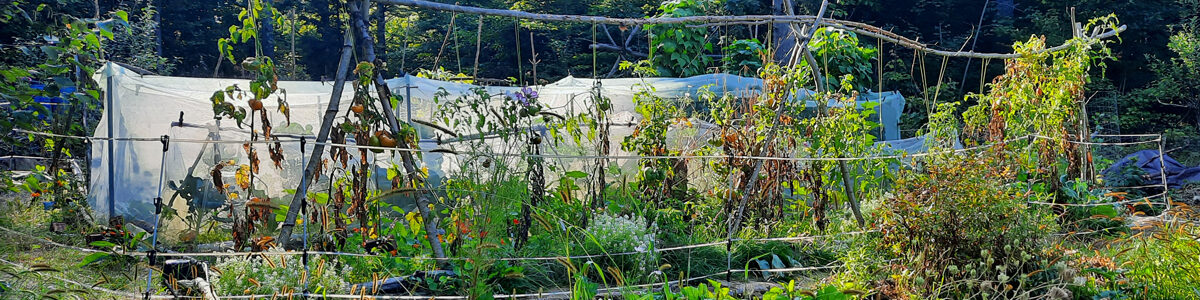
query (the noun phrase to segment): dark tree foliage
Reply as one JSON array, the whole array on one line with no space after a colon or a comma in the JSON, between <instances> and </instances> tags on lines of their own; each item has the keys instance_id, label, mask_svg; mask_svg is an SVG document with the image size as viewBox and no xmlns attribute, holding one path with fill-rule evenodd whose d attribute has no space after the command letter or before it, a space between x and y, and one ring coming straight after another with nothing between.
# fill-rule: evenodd
<instances>
[{"instance_id":1,"label":"dark tree foliage","mask_svg":"<svg viewBox=\"0 0 1200 300\"><path fill-rule=\"evenodd\" d=\"M205 77L213 76L213 69L220 60L216 42L219 38L228 36L228 26L237 21L236 14L245 1L227 0L201 1L173 0L160 1L162 41L163 57L178 59L178 64L175 75ZM227 63L223 68L228 72L233 68Z\"/></svg>"},{"instance_id":2,"label":"dark tree foliage","mask_svg":"<svg viewBox=\"0 0 1200 300\"><path fill-rule=\"evenodd\" d=\"M1101 79L1094 82L1090 90L1096 92L1088 108L1111 120L1094 120L1094 127L1129 132L1149 132L1197 126L1199 112L1161 103L1196 97L1193 89L1178 89L1169 84L1195 82L1177 52L1166 47L1174 34L1200 31L1200 3L1192 0L1107 1L1099 0L847 0L831 2L830 15L835 18L868 23L943 49L962 49L983 52L1011 52L1011 42L1025 40L1032 35L1045 35L1048 44L1058 44L1072 36L1070 20L1081 22L1114 12L1129 29L1112 48L1118 60L1109 63ZM617 62L642 60L651 47L646 30L606 26L581 23L535 22L495 17L482 17L482 31L477 32L481 17L391 5L382 18L373 18L371 31L387 42L379 45L388 76L434 70L447 77L478 75L482 78L519 81L518 85L550 82L566 76L631 76L614 67ZM21 0L0 6L5 18L0 28L1 62L10 65L31 59L13 52L15 45L43 43L47 28L56 25L49 15L62 13L85 18L115 10L149 2L160 12L161 56L175 65L170 75L239 77L248 76L237 66L217 60L216 39L225 36L245 1L117 0ZM1002 72L1002 62L960 58L923 57L906 48L863 38L864 46L880 48L868 90L897 90L906 95L910 103L901 126L913 132L926 122L928 102L962 101L964 93L984 91L989 80ZM274 27L274 56L296 79L331 80L346 18L345 3L332 0L274 0ZM519 10L540 13L574 14L637 18L661 14L661 0L466 0L453 2L465 6ZM721 55L726 46L756 38L765 46L775 45L768 25L727 25L708 28L705 43L713 43L707 55ZM703 0L706 14L743 15L773 13L771 0ZM814 14L820 1L795 1L797 14ZM623 45L628 39L630 51L594 50L589 46L594 43ZM722 59L712 59L706 70L721 69ZM253 50L241 45L234 50L245 56ZM1187 94L1169 98L1162 95L1176 91ZM289 65L293 56L297 66Z\"/></svg>"}]
</instances>

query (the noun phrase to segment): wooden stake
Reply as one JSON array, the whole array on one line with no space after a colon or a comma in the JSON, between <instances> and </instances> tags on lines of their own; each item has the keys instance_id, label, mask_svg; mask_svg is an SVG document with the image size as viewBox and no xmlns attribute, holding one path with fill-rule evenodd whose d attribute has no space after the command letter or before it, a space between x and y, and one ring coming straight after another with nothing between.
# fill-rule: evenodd
<instances>
[{"instance_id":1,"label":"wooden stake","mask_svg":"<svg viewBox=\"0 0 1200 300\"><path fill-rule=\"evenodd\" d=\"M330 101L323 117L322 123L313 150L292 200L284 221L281 225L280 231L277 241L286 248L291 238L291 232L309 186L312 177L317 175L316 170L322 161L324 146L328 141L331 129L337 114L341 96L342 96L346 78L349 68L351 57L353 53L353 37L348 29L345 33L343 46L336 74Z\"/></svg>"}]
</instances>

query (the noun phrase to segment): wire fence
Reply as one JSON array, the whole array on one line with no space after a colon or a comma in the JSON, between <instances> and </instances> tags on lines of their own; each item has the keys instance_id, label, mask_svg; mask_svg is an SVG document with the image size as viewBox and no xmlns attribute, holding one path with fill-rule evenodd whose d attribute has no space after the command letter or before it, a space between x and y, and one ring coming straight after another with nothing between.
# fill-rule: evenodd
<instances>
[{"instance_id":1,"label":"wire fence","mask_svg":"<svg viewBox=\"0 0 1200 300\"><path fill-rule=\"evenodd\" d=\"M1047 140L1091 146L1126 146L1158 143L1161 150L1162 135L1111 135L1106 137L1147 139L1130 142L1092 142L1032 134L1011 139L959 149L943 149L920 153L855 157L790 157L723 155L593 155L525 154L459 151L444 149L420 149L381 147L344 143L308 142L312 144L346 148L429 153L434 152L453 155L480 155L566 159L601 159L624 160L659 159L738 159L776 161L848 161L902 159L929 156L964 153L999 147L1022 141ZM809 242L846 235L856 235L879 232L877 229L824 235L745 239L728 239L704 243L655 248L640 251L579 255L528 257L496 257L495 261L551 261L608 258L649 253L658 253L718 246L728 246L735 242ZM236 257L259 256L304 256L306 262L309 255L361 257L385 257L397 259L443 261L462 261L470 259L465 257L444 257L393 256L384 254L331 251L310 251L306 235L304 251L233 252L159 252L156 246L150 251L124 251L117 254L134 256L159 257ZM248 140L209 140L160 137L93 137L64 135L16 129L13 132L57 138L77 139L91 141L164 142L164 154L170 143L230 144L305 143L304 139ZM613 295L669 285L677 285L722 275L752 272L796 272L834 269L841 265L816 266L750 270L729 268L725 271L701 276L649 284L601 288L597 290L600 295ZM374 299L464 299L466 296L433 296L371 295L364 291L348 294L326 294L308 293L306 277L301 292L278 293L271 295L222 295L220 299L251 299L281 297L312 297L336 299L356 299L367 297ZM1031 205L1088 207L1137 203L1169 206L1165 176L1162 184L1127 187L1125 188L1143 188L1164 187L1163 193L1135 199L1093 203L1064 203L1027 201ZM106 252L98 250L68 245L37 237L4 227L0 227L5 232L16 234L43 244L89 253ZM569 290L556 292L494 295L499 298L535 298L570 295ZM153 267L147 277L147 288L141 296L146 299L194 298L153 294ZM96 291L123 297L136 297L136 294L90 286L63 278L59 280ZM1095 234L1103 231L1056 233L1051 235L1066 237ZM155 225L153 236L156 244L159 226ZM1149 201L1161 197L1168 202ZM12 265L21 266L15 263L3 261Z\"/></svg>"},{"instance_id":2,"label":"wire fence","mask_svg":"<svg viewBox=\"0 0 1200 300\"><path fill-rule=\"evenodd\" d=\"M419 149L396 147L386 147L344 143L320 142L307 141L308 144L359 149L392 151L416 153L436 153L454 155L481 155L497 157L543 158L554 159L601 159L624 160L659 159L736 159L778 161L850 161L899 159L962 153L997 147L1020 141L1025 141L1037 139L1051 140L1075 144L1092 145L1112 145L1116 146L1158 143L1162 141L1161 137L1149 140L1130 142L1086 142L1031 134L986 144L958 149L943 149L925 152L888 155L853 157L801 157L757 156L718 154L710 155L570 155L548 154L502 153L457 150L441 148L433 149ZM19 129L14 129L15 132L61 138L108 141L163 142L163 137L125 137L113 138L63 135ZM301 143L301 139L275 140L218 140L170 138L168 143L217 144L250 144ZM1138 137L1142 135L1124 135L1131 137Z\"/></svg>"}]
</instances>

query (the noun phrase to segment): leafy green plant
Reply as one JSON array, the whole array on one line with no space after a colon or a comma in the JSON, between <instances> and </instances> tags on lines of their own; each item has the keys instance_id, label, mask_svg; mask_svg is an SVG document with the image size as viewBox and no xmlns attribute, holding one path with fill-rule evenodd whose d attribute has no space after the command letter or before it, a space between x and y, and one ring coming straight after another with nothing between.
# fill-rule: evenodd
<instances>
[{"instance_id":1,"label":"leafy green plant","mask_svg":"<svg viewBox=\"0 0 1200 300\"><path fill-rule=\"evenodd\" d=\"M114 38L110 41L105 41L104 46L109 55L109 59L125 63L164 75L170 74L175 68L174 60L159 55L156 50L158 42L155 38L155 33L161 28L158 20L160 16L158 7L152 1L144 0L125 2L121 5L124 9L135 13L126 28L114 31Z\"/></svg>"},{"instance_id":2,"label":"leafy green plant","mask_svg":"<svg viewBox=\"0 0 1200 300\"><path fill-rule=\"evenodd\" d=\"M1191 271L1200 269L1200 228L1194 220L1200 219L1200 215L1189 206L1177 203L1177 207L1164 214L1170 218L1166 222L1134 228L1138 230L1147 230L1120 240L1117 247L1112 247L1113 255L1122 268L1127 268L1127 272L1123 275L1133 282L1146 286L1140 289L1127 289L1133 296L1158 299L1179 299L1200 297L1196 287L1200 286L1200 274Z\"/></svg>"},{"instance_id":3,"label":"leafy green plant","mask_svg":"<svg viewBox=\"0 0 1200 300\"><path fill-rule=\"evenodd\" d=\"M684 24L658 24L645 26L650 33L651 47L649 53L649 59L657 69L658 73L663 76L674 77L689 77L705 73L713 59L705 54L713 50L713 44L707 40L708 34L708 29L703 27L689 27ZM659 8L660 12L656 17L680 17L704 15L704 5L708 4L707 0L672 0L663 2Z\"/></svg>"},{"instance_id":4,"label":"leafy green plant","mask_svg":"<svg viewBox=\"0 0 1200 300\"><path fill-rule=\"evenodd\" d=\"M50 98L61 97L74 107L93 107L99 103L100 95L99 85L89 76L76 76L75 73L93 74L103 55L103 42L114 39L114 27L128 24L128 14L123 11L112 12L110 19L83 19L64 14L53 15L61 25L46 33L49 43L17 47L20 53L34 61L28 65L13 64L0 67L0 76L4 82L0 86L0 99L9 104L7 109L0 111L0 131L8 132L15 128L30 130L38 130L51 127L55 133L81 133L86 131L81 122L64 122L75 117L65 111L55 116L43 105L35 100L42 97ZM6 143L14 142L11 135L5 135ZM50 122L57 119L62 119L56 127ZM38 6L38 12L46 8L44 4ZM33 141L33 135L28 135L28 140Z\"/></svg>"},{"instance_id":5,"label":"leafy green plant","mask_svg":"<svg viewBox=\"0 0 1200 300\"><path fill-rule=\"evenodd\" d=\"M750 75L751 76L758 74L759 69L763 67L763 57L766 55L764 46L760 43L758 39L742 39L730 43L722 48L724 55L722 58L723 68L727 72L744 76Z\"/></svg>"},{"instance_id":6,"label":"leafy green plant","mask_svg":"<svg viewBox=\"0 0 1200 300\"><path fill-rule=\"evenodd\" d=\"M89 246L96 248L103 249L108 252L95 252L88 255L82 259L79 266L86 266L107 261L111 261L110 266L115 265L127 267L135 267L131 265L139 259L127 253L140 249L143 246L149 248L146 232L139 232L135 234L124 231L119 231L120 235L116 242L105 240L91 242Z\"/></svg>"},{"instance_id":7,"label":"leafy green plant","mask_svg":"<svg viewBox=\"0 0 1200 300\"><path fill-rule=\"evenodd\" d=\"M764 294L762 300L805 300L810 299L829 300L852 299L852 295L861 295L862 291L851 290L843 291L832 285L827 285L821 288L814 290L806 290L798 288L795 281L793 280L780 287L773 287Z\"/></svg>"},{"instance_id":8,"label":"leafy green plant","mask_svg":"<svg viewBox=\"0 0 1200 300\"><path fill-rule=\"evenodd\" d=\"M819 70L826 80L825 91L840 90L840 82L848 82L857 91L863 91L872 86L874 69L871 61L876 59L877 49L861 46L855 33L829 27L823 27L817 29L809 43L809 49L818 65L813 68ZM800 66L808 67L808 60L801 60Z\"/></svg>"},{"instance_id":9,"label":"leafy green plant","mask_svg":"<svg viewBox=\"0 0 1200 300\"><path fill-rule=\"evenodd\" d=\"M718 282L709 279L708 283L702 283L697 286L687 286L680 289L680 299L695 300L706 300L710 299L715 300L731 300L736 299L730 295L731 291L729 287L724 287ZM710 283L712 287L710 290L709 285Z\"/></svg>"},{"instance_id":10,"label":"leafy green plant","mask_svg":"<svg viewBox=\"0 0 1200 300\"><path fill-rule=\"evenodd\" d=\"M1085 85L1091 80L1089 74L1093 68L1105 69L1105 61L1115 58L1107 45L1112 42L1088 37L1079 37L1068 40L1066 49L1059 51L1046 51L1046 41L1042 38L1032 37L1028 41L1015 43L1014 50L1022 57L1006 62L1006 73L996 78L987 94L972 95L967 98L977 100L978 104L969 108L963 113L964 129L969 144L985 141L995 142L1034 135L1043 137L1035 140L1028 156L1019 157L1027 168L1039 167L1045 170L1034 175L1045 174L1045 179L1056 185L1058 174L1057 162L1060 157L1069 162L1066 174L1072 174L1078 171L1079 154L1075 144L1060 142L1072 134L1079 134L1081 106L1086 100L1083 93ZM1113 29L1118 27L1115 15L1090 20L1083 28L1083 32L1091 32L1098 28Z\"/></svg>"},{"instance_id":11,"label":"leafy green plant","mask_svg":"<svg viewBox=\"0 0 1200 300\"><path fill-rule=\"evenodd\" d=\"M6 264L0 266L0 296L17 299L52 299L65 298L69 296L77 298L96 297L93 292L85 289L54 287L58 284L46 284L52 282L57 283L57 280L50 276L54 273L62 273L62 271L46 264L33 264L26 269L12 266Z\"/></svg>"},{"instance_id":12,"label":"leafy green plant","mask_svg":"<svg viewBox=\"0 0 1200 300\"><path fill-rule=\"evenodd\" d=\"M1158 75L1158 79L1142 92L1146 97L1171 106L1190 110L1194 118L1192 125L1200 129L1200 100L1189 96L1200 95L1200 90L1194 83L1200 79L1200 39L1200 26L1186 26L1171 36L1167 46L1173 53L1174 57L1163 59L1156 58L1151 61L1150 68Z\"/></svg>"},{"instance_id":13,"label":"leafy green plant","mask_svg":"<svg viewBox=\"0 0 1200 300\"><path fill-rule=\"evenodd\" d=\"M1100 230L1112 233L1117 233L1126 231L1123 220L1120 216L1125 209L1116 205L1095 205L1093 206L1074 206L1068 207L1064 217L1067 223L1064 228L1076 231ZM1126 193L1113 192L1103 189L1094 189L1085 181L1069 180L1060 185L1059 198L1073 204L1087 204L1108 203L1126 200Z\"/></svg>"},{"instance_id":14,"label":"leafy green plant","mask_svg":"<svg viewBox=\"0 0 1200 300\"><path fill-rule=\"evenodd\" d=\"M642 198L647 204L647 215L651 216L658 210L667 207L676 207L675 203L685 197L687 187L684 183L684 170L677 168L681 160L661 157L680 155L679 151L669 149L667 133L675 123L683 116L676 106L655 94L652 86L644 85L634 94L635 111L642 117L632 133L624 138L621 143L621 149L643 156L656 157L638 159L639 168L634 183Z\"/></svg>"}]
</instances>

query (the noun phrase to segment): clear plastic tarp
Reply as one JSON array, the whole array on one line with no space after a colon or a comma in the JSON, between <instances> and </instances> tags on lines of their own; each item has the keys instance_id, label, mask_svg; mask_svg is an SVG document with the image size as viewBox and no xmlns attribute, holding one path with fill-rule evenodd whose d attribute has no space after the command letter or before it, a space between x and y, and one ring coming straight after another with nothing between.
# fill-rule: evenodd
<instances>
[{"instance_id":1,"label":"clear plastic tarp","mask_svg":"<svg viewBox=\"0 0 1200 300\"><path fill-rule=\"evenodd\" d=\"M126 221L147 229L154 223L154 199L159 196L160 174L162 170L161 196L170 210L182 216L191 214L188 209L215 209L225 203L225 196L215 190L212 173L214 165L232 160L235 164L219 171L223 183L233 183L237 166L246 163L247 157L242 141L250 140L249 123L239 128L230 120L219 121L213 118L210 95L230 85L248 86L248 80L176 77L140 75L111 63L97 72L94 78L112 94L105 101L105 112L93 136L102 138L112 136L120 138L170 136L171 142L167 153L157 141L119 141L95 140L91 150L91 184L88 200L98 218L104 219L114 215L125 217ZM634 94L646 85L653 86L655 94L663 98L679 100L694 99L702 87L719 94L749 95L761 89L762 80L726 74L710 74L686 78L609 79L598 80L569 77L547 85L534 87L539 93L539 102L557 112L587 110L594 85L598 84L600 93L611 100L610 126L611 155L634 155L620 151L620 139L630 134L639 117L635 111ZM265 143L253 144L262 160L259 174L254 175L255 189L278 203L285 203L300 180L303 161L298 136L313 136L318 130L332 91L333 82L281 81L279 87L285 90L291 110L291 124L287 123L269 100L265 102L285 157L278 167L268 157ZM386 80L394 95L410 100L396 108L398 118L429 120L437 108L434 98L441 92L443 99L474 94L478 86L409 76ZM881 141L899 140L897 124L905 105L904 97L896 92L864 93L857 103L878 102L875 117L881 125ZM461 170L452 154L429 152L421 156L430 172L430 182L436 183L447 174ZM672 144L697 146L714 126L696 120L696 125L688 130L672 130ZM385 151L371 156L377 176L374 181L383 184L387 166L400 160ZM576 149L544 149L542 153L567 155L596 154L593 146ZM426 151L440 147L437 139L423 130L421 148ZM519 87L481 87L491 94L516 93ZM348 111L353 92L347 83L339 110ZM614 161L626 169L636 168L636 160ZM907 140L901 148L914 153L921 147ZM330 184L323 177L314 184L314 189ZM311 137L304 153L312 154Z\"/></svg>"}]
</instances>

